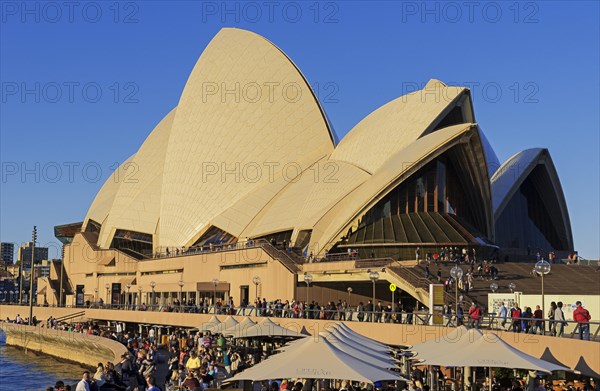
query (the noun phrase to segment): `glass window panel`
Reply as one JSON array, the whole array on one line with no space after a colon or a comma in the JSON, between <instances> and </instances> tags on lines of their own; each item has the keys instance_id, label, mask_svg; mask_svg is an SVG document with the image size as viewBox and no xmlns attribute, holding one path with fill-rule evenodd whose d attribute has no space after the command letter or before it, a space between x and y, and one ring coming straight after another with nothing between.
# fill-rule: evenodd
<instances>
[{"instance_id":1,"label":"glass window panel","mask_svg":"<svg viewBox=\"0 0 600 391\"><path fill-rule=\"evenodd\" d=\"M416 182L416 187L417 207L417 211L424 211L424 204L425 188L424 177L419 177Z\"/></svg>"}]
</instances>

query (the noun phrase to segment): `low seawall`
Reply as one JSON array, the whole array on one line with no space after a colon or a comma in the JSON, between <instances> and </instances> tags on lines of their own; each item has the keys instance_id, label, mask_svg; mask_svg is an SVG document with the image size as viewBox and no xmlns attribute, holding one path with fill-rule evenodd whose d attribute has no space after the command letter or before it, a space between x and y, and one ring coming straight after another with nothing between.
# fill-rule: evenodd
<instances>
[{"instance_id":1,"label":"low seawall","mask_svg":"<svg viewBox=\"0 0 600 391\"><path fill-rule=\"evenodd\" d=\"M118 362L121 355L128 350L120 343L109 339L97 336L51 329L11 323L1 322L0 327L6 334L6 344L41 353L78 363L83 366L95 368L99 362Z\"/></svg>"}]
</instances>

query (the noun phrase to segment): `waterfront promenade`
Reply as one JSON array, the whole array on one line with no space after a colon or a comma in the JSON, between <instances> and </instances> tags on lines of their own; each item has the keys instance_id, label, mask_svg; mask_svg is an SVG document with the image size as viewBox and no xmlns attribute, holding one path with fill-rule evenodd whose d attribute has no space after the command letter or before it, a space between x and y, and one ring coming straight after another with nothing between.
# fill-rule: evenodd
<instances>
[{"instance_id":1,"label":"waterfront promenade","mask_svg":"<svg viewBox=\"0 0 600 391\"><path fill-rule=\"evenodd\" d=\"M587 369L600 374L600 350L597 342L574 339L499 331L494 331L506 342L524 352L539 358L548 350L556 359L572 369ZM70 321L78 321L95 320L101 322L125 322L130 326L134 324L156 326L159 333L167 331L165 326L184 327L199 327L214 315L208 314L184 313L167 313L161 312L74 308L35 307L34 314L41 322L51 316L57 318L73 314L80 313L78 317ZM408 346L442 337L454 328L449 327L401 324L354 322L343 322L355 331L386 344ZM277 318L277 323L292 330L309 332L312 336L324 330L330 325L339 322L313 319ZM28 314L28 306L0 306L0 316L3 320L15 318L17 314ZM261 317L251 316L252 321L260 321ZM245 317L235 316L236 320L240 321ZM219 315L219 319L224 319L226 315Z\"/></svg>"},{"instance_id":2,"label":"waterfront promenade","mask_svg":"<svg viewBox=\"0 0 600 391\"><path fill-rule=\"evenodd\" d=\"M21 348L38 352L73 362L89 368L95 368L98 362L117 362L121 355L127 352L126 347L119 342L93 335L64 331L37 326L9 323L4 321L0 323L0 328L6 335L6 345L16 346Z\"/></svg>"}]
</instances>

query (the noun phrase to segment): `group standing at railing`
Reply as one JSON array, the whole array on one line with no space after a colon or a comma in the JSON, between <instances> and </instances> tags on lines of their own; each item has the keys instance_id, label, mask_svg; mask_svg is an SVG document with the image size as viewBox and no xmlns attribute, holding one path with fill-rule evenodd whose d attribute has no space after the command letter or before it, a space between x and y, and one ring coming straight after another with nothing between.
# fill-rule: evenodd
<instances>
[{"instance_id":1,"label":"group standing at railing","mask_svg":"<svg viewBox=\"0 0 600 391\"><path fill-rule=\"evenodd\" d=\"M315 301L275 300L269 301L265 298L257 298L252 305L245 303L235 306L232 298L227 302L216 301L215 305L210 304L208 300L203 300L196 304L193 299L185 303L175 300L169 305L148 305L144 302L140 305L122 306L98 304L90 307L100 308L168 312L180 312L204 314L273 317L341 321L348 321L426 325L434 323L449 327L465 325L471 328L481 328L498 329L518 333L541 334L563 337L566 324L576 323L580 339L590 340L590 313L578 301L571 320L567 320L563 311L563 302L552 302L545 317L539 305L533 310L527 306L521 309L517 303L512 303L509 309L503 301L497 312L487 312L473 302L467 310L461 306L445 305L440 313L432 314L425 308L414 308L410 302L402 302L383 304L380 300L374 305L370 299L366 304L362 302L355 306L349 305L346 300L331 301L322 305Z\"/></svg>"},{"instance_id":2,"label":"group standing at railing","mask_svg":"<svg viewBox=\"0 0 600 391\"><path fill-rule=\"evenodd\" d=\"M154 253L154 258L160 258L181 256L224 251L235 250L239 249L260 247L264 246L268 241L261 239L254 240L249 238L249 240L230 243L224 243L221 241L217 243L211 243L199 246L183 247L166 247Z\"/></svg>"}]
</instances>

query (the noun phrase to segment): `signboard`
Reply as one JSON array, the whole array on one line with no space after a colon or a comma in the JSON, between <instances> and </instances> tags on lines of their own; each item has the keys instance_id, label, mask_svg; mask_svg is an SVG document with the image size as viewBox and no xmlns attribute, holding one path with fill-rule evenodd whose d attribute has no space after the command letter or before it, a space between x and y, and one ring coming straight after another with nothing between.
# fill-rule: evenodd
<instances>
[{"instance_id":1,"label":"signboard","mask_svg":"<svg viewBox=\"0 0 600 391\"><path fill-rule=\"evenodd\" d=\"M444 286L443 284L429 284L429 303L430 325L443 325L444 295L445 295Z\"/></svg>"},{"instance_id":2,"label":"signboard","mask_svg":"<svg viewBox=\"0 0 600 391\"><path fill-rule=\"evenodd\" d=\"M76 285L76 306L78 306L79 307L84 305L84 285Z\"/></svg>"},{"instance_id":3,"label":"signboard","mask_svg":"<svg viewBox=\"0 0 600 391\"><path fill-rule=\"evenodd\" d=\"M117 305L121 304L121 284L119 283L112 283L111 295L111 299L110 303L113 305Z\"/></svg>"},{"instance_id":4,"label":"signboard","mask_svg":"<svg viewBox=\"0 0 600 391\"><path fill-rule=\"evenodd\" d=\"M392 282L389 286L389 288L392 293L392 297L391 301L392 305L392 312L396 311L395 310L395 292L397 288L397 286L393 283Z\"/></svg>"}]
</instances>

